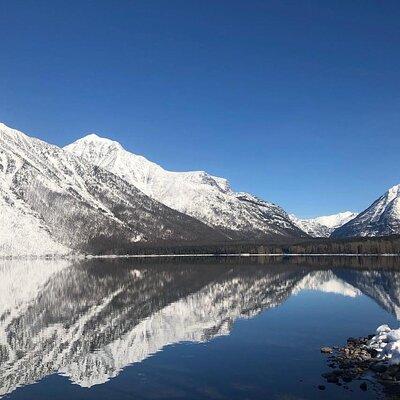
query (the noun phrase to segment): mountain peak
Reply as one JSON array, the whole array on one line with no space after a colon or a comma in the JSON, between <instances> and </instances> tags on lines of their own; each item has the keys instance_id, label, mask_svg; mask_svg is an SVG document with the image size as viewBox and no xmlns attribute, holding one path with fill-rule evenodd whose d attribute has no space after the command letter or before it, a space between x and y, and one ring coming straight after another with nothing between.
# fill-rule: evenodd
<instances>
[{"instance_id":1,"label":"mountain peak","mask_svg":"<svg viewBox=\"0 0 400 400\"><path fill-rule=\"evenodd\" d=\"M376 200L366 209L355 218L347 224L338 229L334 233L334 237L379 236L391 235L400 233L400 183L390 188L381 196Z\"/></svg>"},{"instance_id":2,"label":"mountain peak","mask_svg":"<svg viewBox=\"0 0 400 400\"><path fill-rule=\"evenodd\" d=\"M74 144L81 143L85 143L99 145L114 146L122 149L123 148L121 144L119 142L112 140L108 138L102 137L95 133L90 133L74 142L70 145L68 146L73 146Z\"/></svg>"},{"instance_id":3,"label":"mountain peak","mask_svg":"<svg viewBox=\"0 0 400 400\"><path fill-rule=\"evenodd\" d=\"M21 134L23 133L19 131L1 122L0 123L0 129L1 131L5 131L9 133L17 133Z\"/></svg>"},{"instance_id":4,"label":"mountain peak","mask_svg":"<svg viewBox=\"0 0 400 400\"><path fill-rule=\"evenodd\" d=\"M392 198L399 197L400 195L400 184L397 184L390 188L387 192L388 196Z\"/></svg>"},{"instance_id":5,"label":"mountain peak","mask_svg":"<svg viewBox=\"0 0 400 400\"><path fill-rule=\"evenodd\" d=\"M227 233L230 238L239 239L253 237L259 238L277 236L301 237L306 235L290 221L284 210L277 206L257 199L249 194L245 194L232 191L226 179L208 174L204 171L175 172L169 171L139 155L134 154L128 151L118 151L109 146L110 141L94 135L90 135L64 148L78 156L118 176L144 193L148 196L172 209L197 219L209 226Z\"/></svg>"},{"instance_id":6,"label":"mountain peak","mask_svg":"<svg viewBox=\"0 0 400 400\"><path fill-rule=\"evenodd\" d=\"M12 129L9 127L5 124L1 122L0 123L0 129L3 129L1 130L6 129Z\"/></svg>"},{"instance_id":7,"label":"mountain peak","mask_svg":"<svg viewBox=\"0 0 400 400\"><path fill-rule=\"evenodd\" d=\"M292 214L290 216L291 220L301 229L310 235L314 237L329 237L334 230L339 227L345 224L357 216L357 213L349 211L345 211L336 214L323 216L318 217L309 219L301 219Z\"/></svg>"}]
</instances>

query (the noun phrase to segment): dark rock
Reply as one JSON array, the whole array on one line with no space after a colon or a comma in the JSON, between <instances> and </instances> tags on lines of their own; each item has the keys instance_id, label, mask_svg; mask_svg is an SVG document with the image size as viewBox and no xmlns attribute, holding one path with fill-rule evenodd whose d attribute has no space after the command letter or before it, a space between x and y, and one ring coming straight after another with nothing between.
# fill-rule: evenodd
<instances>
[{"instance_id":1,"label":"dark rock","mask_svg":"<svg viewBox=\"0 0 400 400\"><path fill-rule=\"evenodd\" d=\"M380 376L381 379L387 381L392 381L394 380L393 376L386 371L382 374Z\"/></svg>"},{"instance_id":2,"label":"dark rock","mask_svg":"<svg viewBox=\"0 0 400 400\"><path fill-rule=\"evenodd\" d=\"M400 393L400 366L394 365L389 366L377 358L378 352L374 349L367 348L370 337L363 338L349 338L346 345L340 348L322 347L320 352L332 354L327 357L327 364L333 371L322 374L326 381L343 387L350 391L353 391L346 385L355 380L363 380L366 374L371 375L371 371L375 376L371 378L376 380L386 387L392 387L397 386ZM359 389L366 392L369 388L366 382L362 382Z\"/></svg>"},{"instance_id":3,"label":"dark rock","mask_svg":"<svg viewBox=\"0 0 400 400\"><path fill-rule=\"evenodd\" d=\"M396 365L389 365L387 369L387 373L393 377L397 375L400 371L400 367Z\"/></svg>"},{"instance_id":4,"label":"dark rock","mask_svg":"<svg viewBox=\"0 0 400 400\"><path fill-rule=\"evenodd\" d=\"M343 375L342 376L342 380L347 383L351 382L353 380L353 376L351 374L347 373Z\"/></svg>"},{"instance_id":5,"label":"dark rock","mask_svg":"<svg viewBox=\"0 0 400 400\"><path fill-rule=\"evenodd\" d=\"M373 358L377 357L378 353L378 351L374 349L370 348L367 348L366 350L371 356Z\"/></svg>"},{"instance_id":6,"label":"dark rock","mask_svg":"<svg viewBox=\"0 0 400 400\"><path fill-rule=\"evenodd\" d=\"M320 390L324 390L327 388L323 385L318 385L318 389Z\"/></svg>"},{"instance_id":7,"label":"dark rock","mask_svg":"<svg viewBox=\"0 0 400 400\"><path fill-rule=\"evenodd\" d=\"M387 370L387 366L383 364L380 363L370 364L369 369L377 373L383 373Z\"/></svg>"},{"instance_id":8,"label":"dark rock","mask_svg":"<svg viewBox=\"0 0 400 400\"><path fill-rule=\"evenodd\" d=\"M333 350L331 347L321 347L321 353L330 354L334 351Z\"/></svg>"},{"instance_id":9,"label":"dark rock","mask_svg":"<svg viewBox=\"0 0 400 400\"><path fill-rule=\"evenodd\" d=\"M338 376L333 373L326 373L321 375L326 379L328 383L338 383L339 381L339 380Z\"/></svg>"}]
</instances>

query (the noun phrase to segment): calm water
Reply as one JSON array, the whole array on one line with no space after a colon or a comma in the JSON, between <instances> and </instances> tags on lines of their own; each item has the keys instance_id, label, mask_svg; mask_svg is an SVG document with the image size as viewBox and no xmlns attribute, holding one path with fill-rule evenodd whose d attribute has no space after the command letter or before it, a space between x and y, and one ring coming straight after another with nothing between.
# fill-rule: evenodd
<instances>
[{"instance_id":1,"label":"calm water","mask_svg":"<svg viewBox=\"0 0 400 400\"><path fill-rule=\"evenodd\" d=\"M0 261L0 397L7 399L105 399L109 400L132 399L371 399L382 395L373 391L361 392L358 381L350 385L353 392L329 384L323 393L315 387L324 383L320 374L327 371L326 361L319 350L322 345L341 345L348 337L370 334L379 324L386 323L397 328L400 315L400 262L392 258L374 259L361 258L209 259L134 260L48 261Z\"/></svg>"}]
</instances>

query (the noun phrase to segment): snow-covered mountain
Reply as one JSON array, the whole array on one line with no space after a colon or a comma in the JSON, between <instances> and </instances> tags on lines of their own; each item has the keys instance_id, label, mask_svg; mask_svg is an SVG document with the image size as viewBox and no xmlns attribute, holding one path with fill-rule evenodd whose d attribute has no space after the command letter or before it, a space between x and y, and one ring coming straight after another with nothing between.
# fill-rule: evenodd
<instances>
[{"instance_id":1,"label":"snow-covered mountain","mask_svg":"<svg viewBox=\"0 0 400 400\"><path fill-rule=\"evenodd\" d=\"M294 225L285 211L276 205L259 199L248 193L236 192L231 189L226 179L210 175L203 171L183 172L170 172L141 156L128 152L117 142L91 134L65 147L66 150L117 175L152 198L174 209L197 219L212 227L216 227L226 232L232 238L248 239L272 236L300 237L305 235L298 227Z\"/></svg>"},{"instance_id":2,"label":"snow-covered mountain","mask_svg":"<svg viewBox=\"0 0 400 400\"><path fill-rule=\"evenodd\" d=\"M308 234L313 237L329 237L335 229L345 224L356 217L357 213L347 211L336 214L309 219L304 219L298 218L292 214L290 216L291 220L301 229Z\"/></svg>"},{"instance_id":3,"label":"snow-covered mountain","mask_svg":"<svg viewBox=\"0 0 400 400\"><path fill-rule=\"evenodd\" d=\"M395 234L400 234L400 184L392 187L380 197L370 206L356 217L333 232L332 237L350 237L381 236Z\"/></svg>"},{"instance_id":4,"label":"snow-covered mountain","mask_svg":"<svg viewBox=\"0 0 400 400\"><path fill-rule=\"evenodd\" d=\"M94 252L107 252L128 249L136 242L186 241L225 240L227 236L191 217L171 209L149 197L136 188L117 176L84 160L69 152L1 124L0 126L0 256L63 254L73 251Z\"/></svg>"}]
</instances>

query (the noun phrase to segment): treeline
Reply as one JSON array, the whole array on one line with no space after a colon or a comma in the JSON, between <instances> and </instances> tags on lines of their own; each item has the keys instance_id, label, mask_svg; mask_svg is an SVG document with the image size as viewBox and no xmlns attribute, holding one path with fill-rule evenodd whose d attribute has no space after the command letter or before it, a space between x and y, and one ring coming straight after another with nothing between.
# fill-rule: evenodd
<instances>
[{"instance_id":1,"label":"treeline","mask_svg":"<svg viewBox=\"0 0 400 400\"><path fill-rule=\"evenodd\" d=\"M397 236L390 236L371 238L358 238L336 239L316 239L299 243L295 243L288 246L281 246L283 253L294 254L400 254L400 236L396 235Z\"/></svg>"},{"instance_id":2,"label":"treeline","mask_svg":"<svg viewBox=\"0 0 400 400\"><path fill-rule=\"evenodd\" d=\"M114 254L175 254L179 255L186 254L216 254L216 255L249 253L254 254L400 254L400 235L390 236L371 238L353 238L341 239L319 238L312 239L308 238L292 240L286 239L282 242L277 241L273 242L230 242L211 244L166 243L154 244L135 244L137 245L121 248L115 248Z\"/></svg>"}]
</instances>

